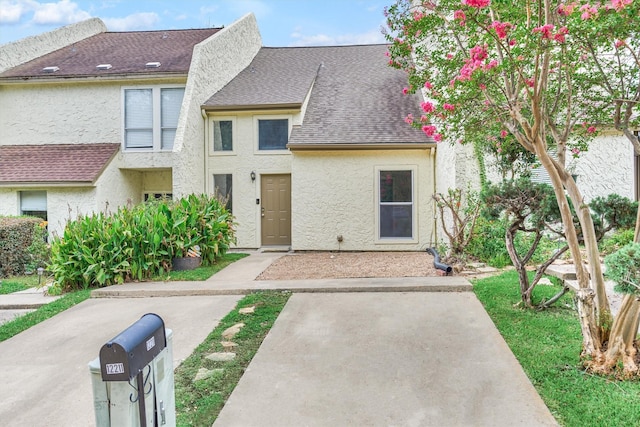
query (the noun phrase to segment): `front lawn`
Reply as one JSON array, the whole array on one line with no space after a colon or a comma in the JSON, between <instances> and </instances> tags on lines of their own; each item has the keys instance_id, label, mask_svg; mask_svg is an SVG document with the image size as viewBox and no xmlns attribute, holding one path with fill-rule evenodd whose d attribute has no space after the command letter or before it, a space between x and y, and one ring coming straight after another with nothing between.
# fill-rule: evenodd
<instances>
[{"instance_id":1,"label":"front lawn","mask_svg":"<svg viewBox=\"0 0 640 427\"><path fill-rule=\"evenodd\" d=\"M591 426L640 426L640 381L619 381L586 373L581 367L579 358L582 339L577 313L573 308L572 294L568 294L551 309L541 312L521 309L515 305L520 301L517 273L511 271L496 277L479 280L474 283L474 291L544 401L561 425L573 427ZM534 294L535 301L553 296L560 288L538 285Z\"/></svg>"}]
</instances>

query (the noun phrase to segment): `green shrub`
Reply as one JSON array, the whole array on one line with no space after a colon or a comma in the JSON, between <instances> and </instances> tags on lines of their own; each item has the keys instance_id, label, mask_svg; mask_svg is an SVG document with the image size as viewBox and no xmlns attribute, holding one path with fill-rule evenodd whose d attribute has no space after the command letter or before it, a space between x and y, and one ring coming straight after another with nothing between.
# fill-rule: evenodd
<instances>
[{"instance_id":1,"label":"green shrub","mask_svg":"<svg viewBox=\"0 0 640 427\"><path fill-rule=\"evenodd\" d=\"M617 230L610 236L606 237L601 241L600 246L600 250L603 255L607 255L616 252L624 246L632 242L634 237L634 229L630 228L630 229Z\"/></svg>"},{"instance_id":2,"label":"green shrub","mask_svg":"<svg viewBox=\"0 0 640 427\"><path fill-rule=\"evenodd\" d=\"M172 258L185 256L189 249L199 246L204 265L210 265L219 256L223 255L234 240L233 217L217 199L204 195L192 195L177 201L154 201L131 207L121 207L113 216L100 213L82 217L68 223L61 238L53 240L49 270L53 273L55 285L63 290L108 286L131 280L146 280L170 270Z\"/></svg>"},{"instance_id":3,"label":"green shrub","mask_svg":"<svg viewBox=\"0 0 640 427\"><path fill-rule=\"evenodd\" d=\"M33 266L34 258L31 254L34 245L38 245L37 239L43 239L46 231L43 232L42 219L31 217L0 217L0 276L24 275L26 269ZM46 256L46 246L42 256Z\"/></svg>"},{"instance_id":4,"label":"green shrub","mask_svg":"<svg viewBox=\"0 0 640 427\"><path fill-rule=\"evenodd\" d=\"M606 275L616 283L615 291L623 293L631 293L640 294L640 243L630 243L623 247L619 250L605 257Z\"/></svg>"}]
</instances>

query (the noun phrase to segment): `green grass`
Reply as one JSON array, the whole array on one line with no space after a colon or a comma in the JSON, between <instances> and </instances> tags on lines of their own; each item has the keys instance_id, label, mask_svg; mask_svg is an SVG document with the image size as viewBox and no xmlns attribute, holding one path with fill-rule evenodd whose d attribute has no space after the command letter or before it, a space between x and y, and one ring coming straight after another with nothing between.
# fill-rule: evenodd
<instances>
[{"instance_id":1,"label":"green grass","mask_svg":"<svg viewBox=\"0 0 640 427\"><path fill-rule=\"evenodd\" d=\"M201 281L206 280L214 274L221 270L228 265L249 255L248 254L240 253L228 253L216 260L215 265L209 266L202 266L193 270L179 271L172 271L165 275L154 278L154 280L173 281Z\"/></svg>"},{"instance_id":2,"label":"green grass","mask_svg":"<svg viewBox=\"0 0 640 427\"><path fill-rule=\"evenodd\" d=\"M37 286L38 284L37 275L34 282L34 276L17 276L11 278L1 279L0 290L0 294L7 294L24 290Z\"/></svg>"},{"instance_id":3,"label":"green grass","mask_svg":"<svg viewBox=\"0 0 640 427\"><path fill-rule=\"evenodd\" d=\"M54 301L43 306L32 312L28 313L0 326L0 342L4 341L37 324L52 317L61 312L89 298L91 290L87 289L66 294Z\"/></svg>"},{"instance_id":4,"label":"green grass","mask_svg":"<svg viewBox=\"0 0 640 427\"><path fill-rule=\"evenodd\" d=\"M175 373L175 382L177 426L211 426L233 390L290 296L290 292L263 292L249 295L243 298L232 312L228 314L212 332L177 369ZM221 335L223 331L239 322L246 324L232 340L239 345L235 348L236 358L229 362L215 362L204 358L210 353L224 351L220 341L225 341ZM194 383L193 379L201 367L209 369L223 368L224 371L209 378ZM238 309L256 305L255 313L245 315L239 314Z\"/></svg>"},{"instance_id":5,"label":"green grass","mask_svg":"<svg viewBox=\"0 0 640 427\"><path fill-rule=\"evenodd\" d=\"M582 338L577 314L573 308L571 294L566 295L552 309L540 312L518 308L516 304L520 302L517 273L508 272L499 276L475 281L474 286L475 292L538 392L560 424L567 427L598 426L640 426L640 381L620 381L588 374L581 368L580 357ZM533 299L549 298L558 291L558 287L536 286Z\"/></svg>"}]
</instances>

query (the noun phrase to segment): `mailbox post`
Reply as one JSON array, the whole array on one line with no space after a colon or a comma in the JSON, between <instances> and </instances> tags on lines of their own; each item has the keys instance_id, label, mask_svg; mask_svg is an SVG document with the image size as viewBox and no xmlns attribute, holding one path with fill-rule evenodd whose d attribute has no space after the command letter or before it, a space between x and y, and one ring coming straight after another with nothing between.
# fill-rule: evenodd
<instances>
[{"instance_id":1,"label":"mailbox post","mask_svg":"<svg viewBox=\"0 0 640 427\"><path fill-rule=\"evenodd\" d=\"M139 426L146 427L148 417L146 403L146 395L151 395L154 409L151 415L155 425L167 425L167 409L169 414L169 425L175 425L175 401L173 383L173 368L170 330L166 331L163 320L154 313L144 314L140 319L102 346L99 355L99 365L100 379L97 378L96 360L90 364L94 386L94 403L96 411L96 421L98 425L115 425L114 422L121 423L123 419L130 419L125 415L112 413L113 409L128 412L135 410L129 404L137 403ZM128 395L129 405L123 404L123 393ZM163 396L158 396L158 388L162 390ZM130 392L133 387L136 392ZM131 382L135 379L135 385ZM123 386L119 387L120 382Z\"/></svg>"}]
</instances>

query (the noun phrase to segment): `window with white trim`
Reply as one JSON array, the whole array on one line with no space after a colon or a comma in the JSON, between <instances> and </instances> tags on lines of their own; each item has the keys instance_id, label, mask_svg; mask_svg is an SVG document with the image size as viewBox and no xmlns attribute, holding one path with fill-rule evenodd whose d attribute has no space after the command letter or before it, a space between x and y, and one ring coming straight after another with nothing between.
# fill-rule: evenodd
<instances>
[{"instance_id":1,"label":"window with white trim","mask_svg":"<svg viewBox=\"0 0 640 427\"><path fill-rule=\"evenodd\" d=\"M20 214L37 217L47 221L47 191L20 191Z\"/></svg>"},{"instance_id":2,"label":"window with white trim","mask_svg":"<svg viewBox=\"0 0 640 427\"><path fill-rule=\"evenodd\" d=\"M413 170L379 170L378 198L379 204L379 239L412 239L414 227L414 207Z\"/></svg>"},{"instance_id":3,"label":"window with white trim","mask_svg":"<svg viewBox=\"0 0 640 427\"><path fill-rule=\"evenodd\" d=\"M124 149L129 150L172 150L184 93L184 87L152 87L150 88L127 88L123 90L124 106L123 120L124 124Z\"/></svg>"}]
</instances>

